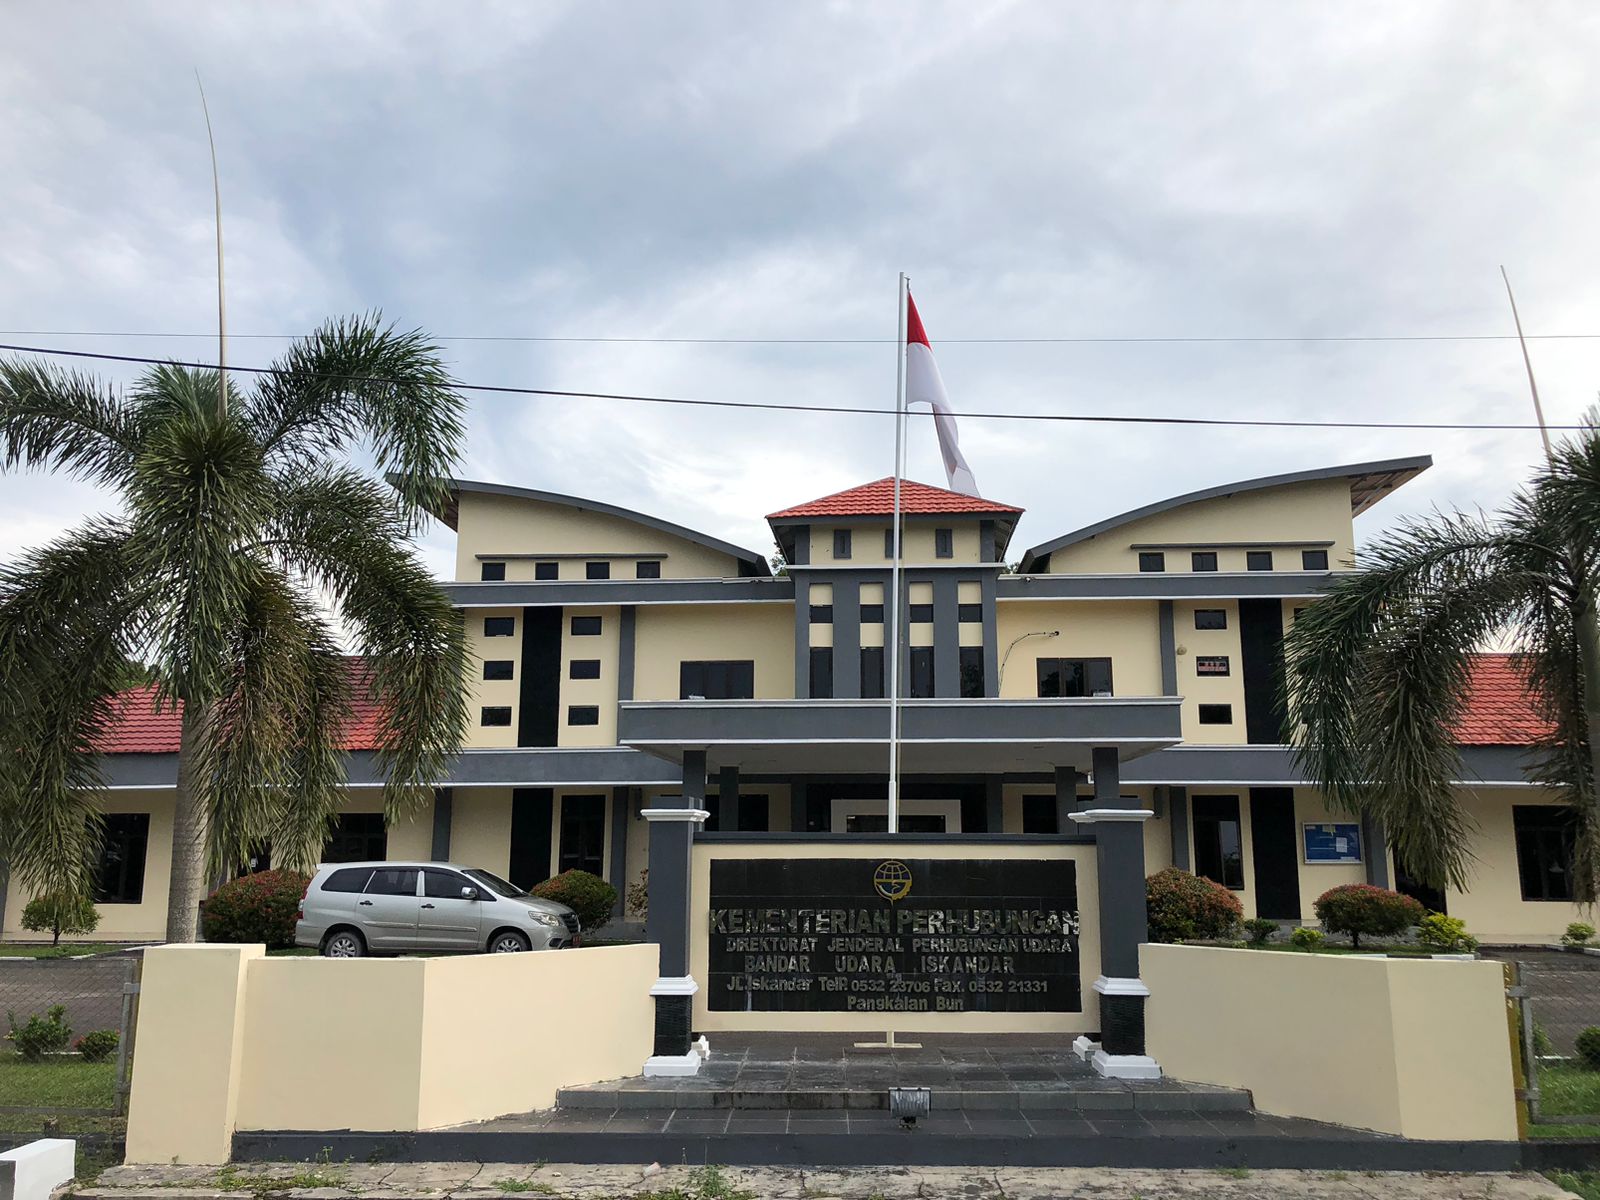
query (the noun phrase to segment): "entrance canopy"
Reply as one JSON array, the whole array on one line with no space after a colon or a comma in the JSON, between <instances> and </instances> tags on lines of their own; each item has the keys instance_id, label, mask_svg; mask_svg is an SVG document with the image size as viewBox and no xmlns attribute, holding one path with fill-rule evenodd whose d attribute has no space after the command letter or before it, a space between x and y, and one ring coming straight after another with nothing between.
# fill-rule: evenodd
<instances>
[{"instance_id":1,"label":"entrance canopy","mask_svg":"<svg viewBox=\"0 0 1600 1200\"><path fill-rule=\"evenodd\" d=\"M910 774L1028 771L1061 766L1090 771L1094 748L1114 748L1122 761L1180 743L1180 697L1100 697L1027 699L921 699L901 701L901 771ZM886 769L889 722L887 701L850 699L758 700L627 701L619 705L618 743L681 764L685 751L705 750L711 766L736 766L745 773L876 773Z\"/></svg>"}]
</instances>

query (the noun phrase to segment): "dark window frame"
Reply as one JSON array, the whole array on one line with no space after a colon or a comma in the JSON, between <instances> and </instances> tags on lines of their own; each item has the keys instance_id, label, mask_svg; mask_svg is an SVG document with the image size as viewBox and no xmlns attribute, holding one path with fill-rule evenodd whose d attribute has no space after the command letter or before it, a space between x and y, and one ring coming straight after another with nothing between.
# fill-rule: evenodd
<instances>
[{"instance_id":1,"label":"dark window frame","mask_svg":"<svg viewBox=\"0 0 1600 1200\"><path fill-rule=\"evenodd\" d=\"M919 603L908 605L908 619L910 624L929 623L934 622L934 606L931 602L923 604Z\"/></svg>"},{"instance_id":2,"label":"dark window frame","mask_svg":"<svg viewBox=\"0 0 1600 1200\"><path fill-rule=\"evenodd\" d=\"M954 558L953 539L953 528L939 527L934 529L935 557L939 559L950 559Z\"/></svg>"},{"instance_id":3,"label":"dark window frame","mask_svg":"<svg viewBox=\"0 0 1600 1200\"><path fill-rule=\"evenodd\" d=\"M488 705L480 707L480 727L510 727L512 723L512 706L492 705Z\"/></svg>"},{"instance_id":4,"label":"dark window frame","mask_svg":"<svg viewBox=\"0 0 1600 1200\"><path fill-rule=\"evenodd\" d=\"M599 705L568 705L566 715L566 724L570 727L588 727L599 726Z\"/></svg>"},{"instance_id":5,"label":"dark window frame","mask_svg":"<svg viewBox=\"0 0 1600 1200\"><path fill-rule=\"evenodd\" d=\"M591 560L585 562L585 579L594 581L609 580L611 576L611 562L607 560Z\"/></svg>"},{"instance_id":6,"label":"dark window frame","mask_svg":"<svg viewBox=\"0 0 1600 1200\"><path fill-rule=\"evenodd\" d=\"M383 861L387 856L387 829L383 812L341 813L336 819L334 827L325 841L321 861L325 863Z\"/></svg>"},{"instance_id":7,"label":"dark window frame","mask_svg":"<svg viewBox=\"0 0 1600 1200\"><path fill-rule=\"evenodd\" d=\"M559 580L560 564L558 560L535 561L535 579L539 581Z\"/></svg>"},{"instance_id":8,"label":"dark window frame","mask_svg":"<svg viewBox=\"0 0 1600 1200\"><path fill-rule=\"evenodd\" d=\"M1574 811L1564 806L1550 805L1512 805L1513 835L1520 894L1523 901L1537 903L1550 902L1571 903L1576 829Z\"/></svg>"},{"instance_id":9,"label":"dark window frame","mask_svg":"<svg viewBox=\"0 0 1600 1200\"><path fill-rule=\"evenodd\" d=\"M860 650L860 696L864 699L882 699L886 694L886 662L884 646L863 646Z\"/></svg>"},{"instance_id":10,"label":"dark window frame","mask_svg":"<svg viewBox=\"0 0 1600 1200\"><path fill-rule=\"evenodd\" d=\"M1196 608L1194 612L1194 628L1198 631L1215 631L1228 629L1228 617L1226 609ZM1202 623L1203 618L1208 622L1214 618L1219 622L1215 624L1207 623Z\"/></svg>"},{"instance_id":11,"label":"dark window frame","mask_svg":"<svg viewBox=\"0 0 1600 1200\"><path fill-rule=\"evenodd\" d=\"M959 694L962 698L982 698L985 694L984 646L962 646L958 648Z\"/></svg>"},{"instance_id":12,"label":"dark window frame","mask_svg":"<svg viewBox=\"0 0 1600 1200\"><path fill-rule=\"evenodd\" d=\"M506 561L485 561L480 564L480 580L488 582L502 582L506 580Z\"/></svg>"},{"instance_id":13,"label":"dark window frame","mask_svg":"<svg viewBox=\"0 0 1600 1200\"><path fill-rule=\"evenodd\" d=\"M94 887L94 904L142 904L149 842L150 813L107 813L102 816L102 840Z\"/></svg>"},{"instance_id":14,"label":"dark window frame","mask_svg":"<svg viewBox=\"0 0 1600 1200\"><path fill-rule=\"evenodd\" d=\"M933 647L929 646L910 647L907 696L913 699L934 698L937 694L936 664Z\"/></svg>"},{"instance_id":15,"label":"dark window frame","mask_svg":"<svg viewBox=\"0 0 1600 1200\"><path fill-rule=\"evenodd\" d=\"M980 602L957 604L958 623L981 623L984 615L984 605Z\"/></svg>"},{"instance_id":16,"label":"dark window frame","mask_svg":"<svg viewBox=\"0 0 1600 1200\"><path fill-rule=\"evenodd\" d=\"M1141 551L1138 555L1138 568L1140 573L1164 573L1166 569L1164 552L1158 551Z\"/></svg>"},{"instance_id":17,"label":"dark window frame","mask_svg":"<svg viewBox=\"0 0 1600 1200\"><path fill-rule=\"evenodd\" d=\"M514 637L516 633L516 616L492 616L483 618L483 634L484 638L497 637Z\"/></svg>"},{"instance_id":18,"label":"dark window frame","mask_svg":"<svg viewBox=\"0 0 1600 1200\"><path fill-rule=\"evenodd\" d=\"M1272 550L1246 550L1246 566L1248 571L1274 571L1274 559Z\"/></svg>"},{"instance_id":19,"label":"dark window frame","mask_svg":"<svg viewBox=\"0 0 1600 1200\"><path fill-rule=\"evenodd\" d=\"M1302 570L1311 571L1329 571L1329 557L1327 549L1308 549L1301 551L1301 560Z\"/></svg>"},{"instance_id":20,"label":"dark window frame","mask_svg":"<svg viewBox=\"0 0 1600 1200\"><path fill-rule=\"evenodd\" d=\"M737 700L754 698L754 660L682 660L680 664L680 699L686 700L698 695L707 700Z\"/></svg>"},{"instance_id":21,"label":"dark window frame","mask_svg":"<svg viewBox=\"0 0 1600 1200\"><path fill-rule=\"evenodd\" d=\"M635 579L660 579L662 575L662 565L661 560L640 560L635 563Z\"/></svg>"},{"instance_id":22,"label":"dark window frame","mask_svg":"<svg viewBox=\"0 0 1600 1200\"><path fill-rule=\"evenodd\" d=\"M808 606L808 618L811 624L833 624L834 614L833 604L812 604Z\"/></svg>"},{"instance_id":23,"label":"dark window frame","mask_svg":"<svg viewBox=\"0 0 1600 1200\"><path fill-rule=\"evenodd\" d=\"M1243 838L1239 796L1235 795L1197 795L1191 796L1195 873L1235 892L1245 889Z\"/></svg>"},{"instance_id":24,"label":"dark window frame","mask_svg":"<svg viewBox=\"0 0 1600 1200\"><path fill-rule=\"evenodd\" d=\"M810 647L808 657L808 681L810 698L832 698L835 690L834 675L834 656L832 647Z\"/></svg>"},{"instance_id":25,"label":"dark window frame","mask_svg":"<svg viewBox=\"0 0 1600 1200\"><path fill-rule=\"evenodd\" d=\"M575 615L570 618L569 625L569 634L574 637L593 636L601 636L603 631L603 621L601 616L595 615Z\"/></svg>"},{"instance_id":26,"label":"dark window frame","mask_svg":"<svg viewBox=\"0 0 1600 1200\"><path fill-rule=\"evenodd\" d=\"M1233 713L1233 705L1229 703L1202 703L1197 706L1197 723L1201 725L1218 726L1230 726L1234 724ZM1226 719L1214 719L1224 716Z\"/></svg>"},{"instance_id":27,"label":"dark window frame","mask_svg":"<svg viewBox=\"0 0 1600 1200\"><path fill-rule=\"evenodd\" d=\"M853 548L852 530L845 528L834 528L833 533L833 559L837 561L851 560Z\"/></svg>"},{"instance_id":28,"label":"dark window frame","mask_svg":"<svg viewBox=\"0 0 1600 1200\"><path fill-rule=\"evenodd\" d=\"M598 680L601 676L601 659L570 659L569 663L568 678L572 680Z\"/></svg>"},{"instance_id":29,"label":"dark window frame","mask_svg":"<svg viewBox=\"0 0 1600 1200\"><path fill-rule=\"evenodd\" d=\"M881 603L875 604L861 604L860 609L860 624L884 624L885 606Z\"/></svg>"},{"instance_id":30,"label":"dark window frame","mask_svg":"<svg viewBox=\"0 0 1600 1200\"><path fill-rule=\"evenodd\" d=\"M1199 573L1213 573L1218 571L1218 555L1216 551L1193 551L1191 555L1191 571Z\"/></svg>"},{"instance_id":31,"label":"dark window frame","mask_svg":"<svg viewBox=\"0 0 1600 1200\"><path fill-rule=\"evenodd\" d=\"M582 870L601 877L605 876L604 851L607 800L604 794L569 794L561 797L559 809L559 834L557 844L557 872L575 869Z\"/></svg>"},{"instance_id":32,"label":"dark window frame","mask_svg":"<svg viewBox=\"0 0 1600 1200\"><path fill-rule=\"evenodd\" d=\"M515 679L515 660L482 660L482 679L487 680L493 680L499 681Z\"/></svg>"},{"instance_id":33,"label":"dark window frame","mask_svg":"<svg viewBox=\"0 0 1600 1200\"><path fill-rule=\"evenodd\" d=\"M1113 661L1110 657L1042 657L1036 660L1036 690L1039 698L1093 698L1097 691L1103 690L1115 696ZM1047 672L1055 675L1054 689L1047 682ZM1093 685L1102 678L1106 686L1101 690ZM1075 677L1079 691L1070 690L1070 683Z\"/></svg>"}]
</instances>

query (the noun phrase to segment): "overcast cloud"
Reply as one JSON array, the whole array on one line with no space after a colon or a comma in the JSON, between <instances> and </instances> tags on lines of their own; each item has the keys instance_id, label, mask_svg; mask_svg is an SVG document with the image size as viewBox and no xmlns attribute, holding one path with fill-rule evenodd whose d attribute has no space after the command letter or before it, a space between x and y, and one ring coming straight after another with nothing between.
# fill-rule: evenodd
<instances>
[{"instance_id":1,"label":"overcast cloud","mask_svg":"<svg viewBox=\"0 0 1600 1200\"><path fill-rule=\"evenodd\" d=\"M0 11L0 329L94 331L98 337L1 336L3 341L211 360L214 343L110 334L214 329L209 165L192 72L204 74L221 161L234 333L293 333L333 314L372 309L435 334L671 338L893 338L896 272L907 270L957 410L1434 421L1527 421L1531 409L1515 342L970 344L955 338L1476 335L1511 331L1497 265L1510 269L1530 332L1600 334L1599 12L1582 3L794 4L8 3ZM571 493L645 510L765 552L764 512L890 473L892 425L881 417L722 411L474 394L465 476ZM1361 521L1362 534L1435 504L1493 506L1537 460L1536 434L1173 429L965 420L962 441L983 493L1027 508L1015 550L1140 503L1236 478L1402 454L1432 452L1438 465ZM893 404L893 346L445 342L462 381L785 403ZM45 476L0 476L0 558L42 540L107 503L92 488ZM1574 420L1600 389L1600 339L1535 342L1535 363L1551 421ZM944 483L930 424L912 426L910 476ZM260 365L283 343L239 337L230 356ZM449 531L433 530L423 549L445 572Z\"/></svg>"}]
</instances>

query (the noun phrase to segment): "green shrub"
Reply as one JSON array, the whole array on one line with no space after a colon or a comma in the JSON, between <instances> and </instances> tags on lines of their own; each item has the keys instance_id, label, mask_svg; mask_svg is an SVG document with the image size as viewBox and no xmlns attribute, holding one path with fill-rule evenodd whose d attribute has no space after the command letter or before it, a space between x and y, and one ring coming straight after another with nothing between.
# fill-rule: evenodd
<instances>
[{"instance_id":1,"label":"green shrub","mask_svg":"<svg viewBox=\"0 0 1600 1200\"><path fill-rule=\"evenodd\" d=\"M207 941L233 943L264 943L268 949L290 948L294 945L295 927L299 906L309 884L308 876L287 870L269 870L241 877L223 885L207 898L204 908L204 932Z\"/></svg>"},{"instance_id":2,"label":"green shrub","mask_svg":"<svg viewBox=\"0 0 1600 1200\"><path fill-rule=\"evenodd\" d=\"M22 915L22 928L34 932L50 932L53 936L52 945L59 945L61 935L93 934L99 923L101 917L90 898L72 893L50 893L34 898L25 906Z\"/></svg>"},{"instance_id":3,"label":"green shrub","mask_svg":"<svg viewBox=\"0 0 1600 1200\"><path fill-rule=\"evenodd\" d=\"M1295 947L1308 952L1315 952L1322 948L1325 941L1325 935L1319 930L1304 927L1300 927L1293 930L1290 936L1290 941Z\"/></svg>"},{"instance_id":4,"label":"green shrub","mask_svg":"<svg viewBox=\"0 0 1600 1200\"><path fill-rule=\"evenodd\" d=\"M1568 925L1561 939L1563 945L1570 948L1582 948L1590 944L1596 936L1596 929L1593 925L1582 922L1573 922Z\"/></svg>"},{"instance_id":5,"label":"green shrub","mask_svg":"<svg viewBox=\"0 0 1600 1200\"><path fill-rule=\"evenodd\" d=\"M8 1012L10 1039L22 1058L32 1061L40 1060L47 1054L64 1050L70 1042L72 1031L65 1021L66 1008L59 1004L51 1007L43 1018L35 1013L22 1027L17 1025L15 1012Z\"/></svg>"},{"instance_id":6,"label":"green shrub","mask_svg":"<svg viewBox=\"0 0 1600 1200\"><path fill-rule=\"evenodd\" d=\"M1553 1043L1544 1027L1537 1021L1533 1021L1532 1038L1533 1052L1536 1057L1540 1058L1553 1056L1555 1052Z\"/></svg>"},{"instance_id":7,"label":"green shrub","mask_svg":"<svg viewBox=\"0 0 1600 1200\"><path fill-rule=\"evenodd\" d=\"M1368 884L1348 884L1330 889L1314 902L1314 911L1327 932L1350 934L1353 948L1359 949L1361 935L1392 936L1400 934L1423 919L1427 910L1414 898Z\"/></svg>"},{"instance_id":8,"label":"green shrub","mask_svg":"<svg viewBox=\"0 0 1600 1200\"><path fill-rule=\"evenodd\" d=\"M1168 943L1194 939L1222 939L1234 934L1242 917L1242 904L1232 892L1208 879L1174 868L1167 868L1147 878L1147 904L1149 935L1151 941Z\"/></svg>"},{"instance_id":9,"label":"green shrub","mask_svg":"<svg viewBox=\"0 0 1600 1200\"><path fill-rule=\"evenodd\" d=\"M1269 919L1257 917L1244 920L1243 925L1248 944L1257 947L1264 946L1278 931L1279 927L1277 922Z\"/></svg>"},{"instance_id":10,"label":"green shrub","mask_svg":"<svg viewBox=\"0 0 1600 1200\"><path fill-rule=\"evenodd\" d=\"M1592 1069L1600 1070L1600 1026L1592 1026L1586 1028L1577 1035L1575 1046L1579 1057Z\"/></svg>"},{"instance_id":11,"label":"green shrub","mask_svg":"<svg viewBox=\"0 0 1600 1200\"><path fill-rule=\"evenodd\" d=\"M532 890L533 895L563 904L575 911L585 931L596 929L610 920L617 898L616 888L595 875L578 870L568 870L535 886Z\"/></svg>"},{"instance_id":12,"label":"green shrub","mask_svg":"<svg viewBox=\"0 0 1600 1200\"><path fill-rule=\"evenodd\" d=\"M1476 951L1479 944L1478 939L1468 933L1463 920L1440 913L1430 913L1419 923L1417 937L1419 943L1437 953L1471 953Z\"/></svg>"},{"instance_id":13,"label":"green shrub","mask_svg":"<svg viewBox=\"0 0 1600 1200\"><path fill-rule=\"evenodd\" d=\"M117 1030L103 1029L90 1032L79 1038L75 1044L75 1048L85 1061L96 1063L106 1061L117 1051L120 1039Z\"/></svg>"}]
</instances>

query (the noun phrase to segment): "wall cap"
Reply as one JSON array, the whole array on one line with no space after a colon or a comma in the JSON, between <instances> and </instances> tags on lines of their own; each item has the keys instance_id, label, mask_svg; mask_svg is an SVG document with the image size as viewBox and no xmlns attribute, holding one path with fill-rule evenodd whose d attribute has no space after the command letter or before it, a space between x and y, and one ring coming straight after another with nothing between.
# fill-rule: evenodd
<instances>
[{"instance_id":1,"label":"wall cap","mask_svg":"<svg viewBox=\"0 0 1600 1200\"><path fill-rule=\"evenodd\" d=\"M1141 809L1097 808L1068 813L1071 819L1082 824L1092 824L1106 822L1140 822L1150 819L1155 815L1152 809Z\"/></svg>"},{"instance_id":2,"label":"wall cap","mask_svg":"<svg viewBox=\"0 0 1600 1200\"><path fill-rule=\"evenodd\" d=\"M1093 991L1102 995L1121 996L1148 997L1150 993L1149 989L1139 978L1117 977L1109 977L1101 975L1095 980L1092 986Z\"/></svg>"},{"instance_id":3,"label":"wall cap","mask_svg":"<svg viewBox=\"0 0 1600 1200\"><path fill-rule=\"evenodd\" d=\"M696 808L643 808L640 813L646 821L691 822L700 824L709 819L710 814L708 810Z\"/></svg>"},{"instance_id":4,"label":"wall cap","mask_svg":"<svg viewBox=\"0 0 1600 1200\"><path fill-rule=\"evenodd\" d=\"M698 993L699 986L692 976L668 977L658 977L648 993L653 996L692 996Z\"/></svg>"}]
</instances>

